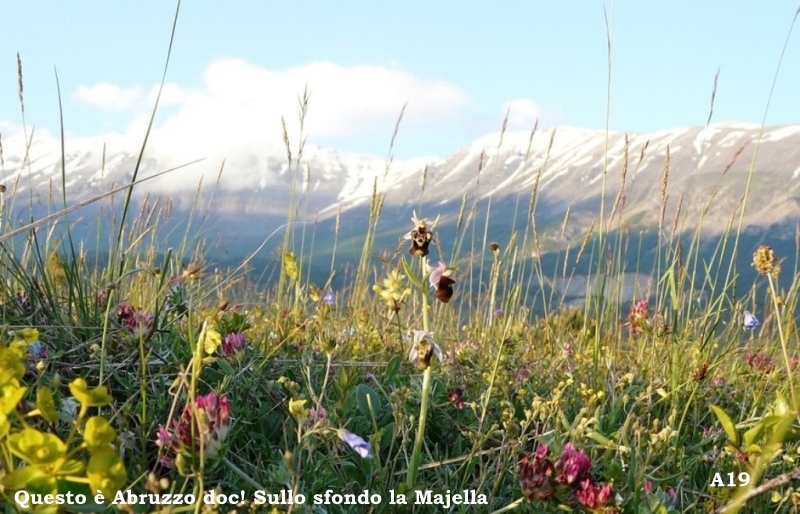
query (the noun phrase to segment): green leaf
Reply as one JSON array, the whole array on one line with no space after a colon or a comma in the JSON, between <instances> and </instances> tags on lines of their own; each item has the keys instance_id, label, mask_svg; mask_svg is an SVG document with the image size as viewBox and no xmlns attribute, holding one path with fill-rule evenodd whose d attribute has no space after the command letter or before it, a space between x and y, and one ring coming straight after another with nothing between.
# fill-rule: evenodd
<instances>
[{"instance_id":1,"label":"green leaf","mask_svg":"<svg viewBox=\"0 0 800 514\"><path fill-rule=\"evenodd\" d=\"M380 429L380 442L382 447L390 447L391 443L395 436L394 432L395 428L395 422L390 422Z\"/></svg>"},{"instance_id":2,"label":"green leaf","mask_svg":"<svg viewBox=\"0 0 800 514\"><path fill-rule=\"evenodd\" d=\"M748 445L745 449L748 455L758 455L762 453L762 448L760 445L754 444L750 444L752 445Z\"/></svg>"},{"instance_id":3,"label":"green leaf","mask_svg":"<svg viewBox=\"0 0 800 514\"><path fill-rule=\"evenodd\" d=\"M394 355L388 363L384 373L384 380L386 381L390 380L396 376L400 368L401 364L401 359L398 355Z\"/></svg>"},{"instance_id":4,"label":"green leaf","mask_svg":"<svg viewBox=\"0 0 800 514\"><path fill-rule=\"evenodd\" d=\"M739 441L735 426L731 419L723 409L715 405L710 405L711 409L718 419L727 435L729 440L733 445L738 447Z\"/></svg>"},{"instance_id":5,"label":"green leaf","mask_svg":"<svg viewBox=\"0 0 800 514\"><path fill-rule=\"evenodd\" d=\"M420 291L424 293L425 292L425 288L422 284L421 280L415 274L407 260L406 260L404 255L401 260L405 274L409 279L412 284Z\"/></svg>"},{"instance_id":6,"label":"green leaf","mask_svg":"<svg viewBox=\"0 0 800 514\"><path fill-rule=\"evenodd\" d=\"M758 423L743 434L743 441L745 446L749 447L755 443L760 440L767 425L767 421L765 417Z\"/></svg>"},{"instance_id":7,"label":"green leaf","mask_svg":"<svg viewBox=\"0 0 800 514\"><path fill-rule=\"evenodd\" d=\"M371 420L374 414L376 417L381 408L380 400L378 394L371 388L365 384L362 384L357 387L356 394L358 407L362 415Z\"/></svg>"},{"instance_id":8,"label":"green leaf","mask_svg":"<svg viewBox=\"0 0 800 514\"><path fill-rule=\"evenodd\" d=\"M349 374L345 367L341 367L337 373L334 382L334 389L337 394L337 399L342 399L346 398L353 383L353 378Z\"/></svg>"},{"instance_id":9,"label":"green leaf","mask_svg":"<svg viewBox=\"0 0 800 514\"><path fill-rule=\"evenodd\" d=\"M767 415L760 420L758 424L763 424L765 428L769 428L774 426L778 424L786 415L781 416L777 415Z\"/></svg>"},{"instance_id":10,"label":"green leaf","mask_svg":"<svg viewBox=\"0 0 800 514\"><path fill-rule=\"evenodd\" d=\"M223 374L227 376L233 376L235 373L234 369L231 366L226 360L222 359L218 359L217 362Z\"/></svg>"},{"instance_id":11,"label":"green leaf","mask_svg":"<svg viewBox=\"0 0 800 514\"><path fill-rule=\"evenodd\" d=\"M776 399L774 405L774 414L781 417L785 416L791 413L788 402L785 398L780 392L776 392Z\"/></svg>"},{"instance_id":12,"label":"green leaf","mask_svg":"<svg viewBox=\"0 0 800 514\"><path fill-rule=\"evenodd\" d=\"M446 386L440 379L435 379L432 381L430 394L432 399L437 403L443 402L448 400L446 394Z\"/></svg>"}]
</instances>

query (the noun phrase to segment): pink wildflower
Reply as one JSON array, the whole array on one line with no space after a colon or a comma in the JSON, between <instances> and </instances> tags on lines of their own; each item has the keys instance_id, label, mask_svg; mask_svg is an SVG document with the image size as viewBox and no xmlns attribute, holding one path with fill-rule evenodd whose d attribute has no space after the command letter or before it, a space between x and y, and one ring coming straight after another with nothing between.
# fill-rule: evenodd
<instances>
[{"instance_id":1,"label":"pink wildflower","mask_svg":"<svg viewBox=\"0 0 800 514\"><path fill-rule=\"evenodd\" d=\"M649 316L649 304L647 299L642 299L632 305L628 314L628 322L630 333L633 335L638 335L642 333L642 330L646 323Z\"/></svg>"},{"instance_id":2,"label":"pink wildflower","mask_svg":"<svg viewBox=\"0 0 800 514\"><path fill-rule=\"evenodd\" d=\"M534 454L526 454L522 459L519 465L520 484L523 493L528 501L533 501L534 499L547 500L554 498L556 483L554 479L555 470L552 462L547 458L548 448L546 445L540 445L537 449Z\"/></svg>"},{"instance_id":3,"label":"pink wildflower","mask_svg":"<svg viewBox=\"0 0 800 514\"><path fill-rule=\"evenodd\" d=\"M768 374L772 372L775 366L774 362L771 356L761 353L757 354L747 353L744 360L753 370L764 374Z\"/></svg>"},{"instance_id":4,"label":"pink wildflower","mask_svg":"<svg viewBox=\"0 0 800 514\"><path fill-rule=\"evenodd\" d=\"M222 342L222 353L227 360L240 361L244 353L246 345L246 339L245 335L239 332L231 332L225 336Z\"/></svg>"},{"instance_id":5,"label":"pink wildflower","mask_svg":"<svg viewBox=\"0 0 800 514\"><path fill-rule=\"evenodd\" d=\"M461 386L447 390L448 398L450 401L458 410L462 410L465 403L463 399L463 394L465 390L465 386L461 384Z\"/></svg>"},{"instance_id":6,"label":"pink wildflower","mask_svg":"<svg viewBox=\"0 0 800 514\"><path fill-rule=\"evenodd\" d=\"M555 466L558 473L557 482L567 485L571 485L580 481L587 476L592 466L591 460L585 453L583 449L577 451L570 441L565 446Z\"/></svg>"},{"instance_id":7,"label":"pink wildflower","mask_svg":"<svg viewBox=\"0 0 800 514\"><path fill-rule=\"evenodd\" d=\"M179 419L174 419L172 423L172 432L162 426L157 429L156 445L167 450L161 459L161 463L171 467L174 463L174 457L180 454L192 457L203 448L207 457L216 457L220 450L229 430L230 418L230 409L226 395L218 395L213 391L203 396L197 396L193 405L186 405Z\"/></svg>"},{"instance_id":8,"label":"pink wildflower","mask_svg":"<svg viewBox=\"0 0 800 514\"><path fill-rule=\"evenodd\" d=\"M613 488L608 484L602 484L594 483L590 478L586 478L580 482L578 489L575 493L578 503L594 512L610 513L619 512L613 505Z\"/></svg>"}]
</instances>

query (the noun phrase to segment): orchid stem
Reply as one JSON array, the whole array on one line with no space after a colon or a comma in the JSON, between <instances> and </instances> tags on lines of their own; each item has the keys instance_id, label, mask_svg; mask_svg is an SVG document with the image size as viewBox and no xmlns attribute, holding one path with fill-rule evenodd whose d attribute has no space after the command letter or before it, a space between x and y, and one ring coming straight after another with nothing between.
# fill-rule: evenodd
<instances>
[{"instance_id":1,"label":"orchid stem","mask_svg":"<svg viewBox=\"0 0 800 514\"><path fill-rule=\"evenodd\" d=\"M772 299L774 308L782 351L786 368L789 386L792 400L793 407L797 412L798 406L797 399L795 393L791 363L788 354L786 339L782 326L783 322L783 318L780 304L778 300L775 283L771 274L767 274Z\"/></svg>"},{"instance_id":2,"label":"orchid stem","mask_svg":"<svg viewBox=\"0 0 800 514\"><path fill-rule=\"evenodd\" d=\"M417 474L421 456L421 451L424 438L424 433L427 415L429 393L431 388L431 374L432 368L429 366L424 370L423 375L422 392L420 408L419 423L415 439L411 462L408 472L407 480L407 484L409 492L413 489L416 482Z\"/></svg>"},{"instance_id":3,"label":"orchid stem","mask_svg":"<svg viewBox=\"0 0 800 514\"><path fill-rule=\"evenodd\" d=\"M427 416L429 394L431 387L431 380L432 368L428 364L423 373L423 378L418 429L415 438L413 451L407 477L407 484L409 492L413 489L416 482L417 473L419 466ZM423 323L423 331L429 332L429 310L427 290L424 289L420 291L422 299ZM421 262L423 285L427 271L427 258L422 256Z\"/></svg>"}]
</instances>

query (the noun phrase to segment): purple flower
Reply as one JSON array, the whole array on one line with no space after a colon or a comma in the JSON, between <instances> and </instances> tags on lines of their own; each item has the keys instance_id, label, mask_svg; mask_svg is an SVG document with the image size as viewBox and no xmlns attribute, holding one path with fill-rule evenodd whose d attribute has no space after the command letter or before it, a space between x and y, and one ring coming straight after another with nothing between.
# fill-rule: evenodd
<instances>
[{"instance_id":1,"label":"purple flower","mask_svg":"<svg viewBox=\"0 0 800 514\"><path fill-rule=\"evenodd\" d=\"M753 370L766 374L771 373L775 366L773 359L770 355L763 353L755 354L747 353L744 360Z\"/></svg>"},{"instance_id":2,"label":"purple flower","mask_svg":"<svg viewBox=\"0 0 800 514\"><path fill-rule=\"evenodd\" d=\"M232 332L227 334L222 342L222 352L227 360L240 361L244 353L246 343L246 339L245 335L239 332Z\"/></svg>"},{"instance_id":3,"label":"purple flower","mask_svg":"<svg viewBox=\"0 0 800 514\"><path fill-rule=\"evenodd\" d=\"M371 448L369 443L359 436L352 433L342 428L339 433L340 438L352 448L357 453L364 459L372 459Z\"/></svg>"},{"instance_id":4,"label":"purple flower","mask_svg":"<svg viewBox=\"0 0 800 514\"><path fill-rule=\"evenodd\" d=\"M647 298L636 302L632 305L628 314L628 324L631 335L637 335L641 334L646 324L649 317L649 306Z\"/></svg>"},{"instance_id":5,"label":"purple flower","mask_svg":"<svg viewBox=\"0 0 800 514\"><path fill-rule=\"evenodd\" d=\"M748 330L752 330L756 328L759 324L759 320L749 311L744 311L744 328Z\"/></svg>"},{"instance_id":6,"label":"purple flower","mask_svg":"<svg viewBox=\"0 0 800 514\"><path fill-rule=\"evenodd\" d=\"M548 448L546 445L540 445L537 449L534 454L525 454L519 464L520 486L524 495L528 501L532 501L536 499L543 500L548 500L554 498L556 483L554 479L555 470L552 461L547 458Z\"/></svg>"},{"instance_id":7,"label":"purple flower","mask_svg":"<svg viewBox=\"0 0 800 514\"><path fill-rule=\"evenodd\" d=\"M118 306L117 315L119 321L133 336L138 338L146 336L153 328L154 322L154 318L153 314L140 308L131 306L128 302L124 301Z\"/></svg>"},{"instance_id":8,"label":"purple flower","mask_svg":"<svg viewBox=\"0 0 800 514\"><path fill-rule=\"evenodd\" d=\"M309 410L309 421L311 425L317 422L321 422L324 423L327 419L327 411L324 407L320 406L319 408L313 407Z\"/></svg>"},{"instance_id":9,"label":"purple flower","mask_svg":"<svg viewBox=\"0 0 800 514\"><path fill-rule=\"evenodd\" d=\"M118 320L123 323L134 315L134 308L127 302L123 300L118 307L117 314Z\"/></svg>"},{"instance_id":10,"label":"purple flower","mask_svg":"<svg viewBox=\"0 0 800 514\"><path fill-rule=\"evenodd\" d=\"M461 385L461 386L447 390L448 398L453 405L459 410L463 409L465 403L463 399L463 395L467 386Z\"/></svg>"},{"instance_id":11,"label":"purple flower","mask_svg":"<svg viewBox=\"0 0 800 514\"><path fill-rule=\"evenodd\" d=\"M136 309L131 316L125 322L125 326L132 335L137 338L143 337L150 333L153 327L154 322L154 318L153 314L141 309Z\"/></svg>"},{"instance_id":12,"label":"purple flower","mask_svg":"<svg viewBox=\"0 0 800 514\"><path fill-rule=\"evenodd\" d=\"M207 457L216 457L221 449L229 431L230 425L230 409L227 397L213 391L205 395L196 397L194 404L186 404L179 419L173 419L171 432L167 427L161 426L157 429L156 445L165 450L161 460L162 464L169 466L174 464L174 457L180 454L187 456L193 456L203 448Z\"/></svg>"},{"instance_id":13,"label":"purple flower","mask_svg":"<svg viewBox=\"0 0 800 514\"><path fill-rule=\"evenodd\" d=\"M556 463L555 467L558 474L558 482L563 484L570 485L577 483L587 476L592 466L590 459L585 453L583 449L577 451L570 441L565 445L561 455Z\"/></svg>"},{"instance_id":14,"label":"purple flower","mask_svg":"<svg viewBox=\"0 0 800 514\"><path fill-rule=\"evenodd\" d=\"M579 504L593 511L600 511L601 508L603 512L616 512L616 510L612 505L614 499L612 487L608 484L602 484L593 482L589 477L581 481L575 494Z\"/></svg>"},{"instance_id":15,"label":"purple flower","mask_svg":"<svg viewBox=\"0 0 800 514\"><path fill-rule=\"evenodd\" d=\"M335 304L335 294L331 291L329 291L325 293L325 295L321 298L321 302L325 305L332 306Z\"/></svg>"}]
</instances>

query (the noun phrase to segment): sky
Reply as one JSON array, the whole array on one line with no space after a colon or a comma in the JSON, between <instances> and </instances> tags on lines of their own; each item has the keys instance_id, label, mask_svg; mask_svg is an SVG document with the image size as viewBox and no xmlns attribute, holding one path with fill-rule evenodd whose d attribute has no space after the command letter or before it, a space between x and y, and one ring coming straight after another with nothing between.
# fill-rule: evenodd
<instances>
[{"instance_id":1,"label":"sky","mask_svg":"<svg viewBox=\"0 0 800 514\"><path fill-rule=\"evenodd\" d=\"M507 112L509 130L531 130L538 119L541 128L562 125L636 133L706 124L716 75L719 70L712 122L763 122L773 126L800 122L800 27L791 34L768 112L766 107L782 50L798 7L797 1L694 0L650 1L436 1L241 1L229 2L184 1L180 6L174 44L152 136L188 159L214 149L234 152L239 144L263 144L265 149L283 146L282 116L293 145L300 141L299 98L309 93L302 133L308 143L386 157L400 111L406 105L392 152L395 158L446 156L485 134L499 131ZM130 2L42 0L4 3L0 9L0 136L4 139L22 130L23 122L18 92L17 52L23 67L24 126L41 134L60 134L56 70L60 84L66 135L142 141L164 66L177 3L160 0ZM609 95L609 31L611 42Z\"/></svg>"}]
</instances>

